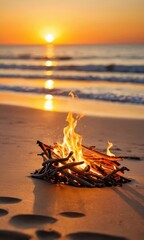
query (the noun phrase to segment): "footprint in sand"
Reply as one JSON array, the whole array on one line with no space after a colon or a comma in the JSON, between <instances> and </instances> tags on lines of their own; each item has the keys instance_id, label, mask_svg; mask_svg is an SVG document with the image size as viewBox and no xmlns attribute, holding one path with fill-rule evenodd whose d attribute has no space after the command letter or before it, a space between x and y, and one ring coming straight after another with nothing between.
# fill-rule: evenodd
<instances>
[{"instance_id":1,"label":"footprint in sand","mask_svg":"<svg viewBox=\"0 0 144 240\"><path fill-rule=\"evenodd\" d=\"M28 240L32 237L29 235L18 232L14 231L0 230L0 240Z\"/></svg>"},{"instance_id":2,"label":"footprint in sand","mask_svg":"<svg viewBox=\"0 0 144 240\"><path fill-rule=\"evenodd\" d=\"M61 234L58 232L53 230L53 231L38 230L37 232L36 230L36 236L41 240L52 240L57 239L61 237Z\"/></svg>"},{"instance_id":3,"label":"footprint in sand","mask_svg":"<svg viewBox=\"0 0 144 240\"><path fill-rule=\"evenodd\" d=\"M48 216L41 215L27 214L19 214L21 215L16 215L11 218L9 222L12 225L16 227L25 229L30 228L35 228L48 223L52 223L51 224L56 222L57 220L58 219Z\"/></svg>"},{"instance_id":4,"label":"footprint in sand","mask_svg":"<svg viewBox=\"0 0 144 240\"><path fill-rule=\"evenodd\" d=\"M3 216L7 215L8 213L8 211L4 209L1 209L0 207L0 217Z\"/></svg>"},{"instance_id":5,"label":"footprint in sand","mask_svg":"<svg viewBox=\"0 0 144 240\"><path fill-rule=\"evenodd\" d=\"M19 202L22 201L21 199L12 197L0 196L0 204L14 204Z\"/></svg>"},{"instance_id":6,"label":"footprint in sand","mask_svg":"<svg viewBox=\"0 0 144 240\"><path fill-rule=\"evenodd\" d=\"M123 237L119 237L110 235L97 233L87 232L76 232L78 233L74 233L66 235L67 236L63 239L66 240L125 240L127 239Z\"/></svg>"},{"instance_id":7,"label":"footprint in sand","mask_svg":"<svg viewBox=\"0 0 144 240\"><path fill-rule=\"evenodd\" d=\"M60 213L60 215L66 217L71 218L75 218L84 217L85 215L85 214L78 212L64 212Z\"/></svg>"}]
</instances>

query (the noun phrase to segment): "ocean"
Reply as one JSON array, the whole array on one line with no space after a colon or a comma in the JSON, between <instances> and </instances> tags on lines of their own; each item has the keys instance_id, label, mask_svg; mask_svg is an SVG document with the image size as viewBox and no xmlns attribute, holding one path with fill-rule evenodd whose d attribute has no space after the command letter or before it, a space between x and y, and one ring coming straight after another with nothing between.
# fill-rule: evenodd
<instances>
[{"instance_id":1,"label":"ocean","mask_svg":"<svg viewBox=\"0 0 144 240\"><path fill-rule=\"evenodd\" d=\"M55 97L64 97L69 98L69 92L71 91L80 99L86 99L96 101L113 102L125 104L140 105L144 105L144 45L81 45L61 46L50 45L46 46L0 46L0 94L3 92L8 92L17 93L25 95L27 94L32 95L36 94L40 96L45 95L51 95ZM59 84L55 84L56 81Z\"/></svg>"}]
</instances>

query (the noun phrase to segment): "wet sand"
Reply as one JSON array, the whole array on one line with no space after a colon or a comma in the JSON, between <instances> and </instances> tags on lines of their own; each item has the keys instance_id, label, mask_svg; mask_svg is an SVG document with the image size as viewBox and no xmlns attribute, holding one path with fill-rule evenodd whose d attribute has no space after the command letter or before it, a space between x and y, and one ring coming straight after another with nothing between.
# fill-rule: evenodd
<instances>
[{"instance_id":1,"label":"wet sand","mask_svg":"<svg viewBox=\"0 0 144 240\"><path fill-rule=\"evenodd\" d=\"M63 112L67 112L70 110L79 114L83 114L87 116L111 117L123 118L144 119L144 107L143 105L133 104L128 104L113 102L100 101L84 99L75 98L73 99L70 97L58 96L54 96L50 94L31 94L27 93L3 91L0 95L0 104L3 104L15 106L19 106L31 108L38 109L46 111ZM10 85L9 81L8 82Z\"/></svg>"},{"instance_id":2,"label":"wet sand","mask_svg":"<svg viewBox=\"0 0 144 240\"><path fill-rule=\"evenodd\" d=\"M113 152L118 156L124 156L127 158L121 164L128 167L132 170L125 175L134 179L130 184L126 184L122 187L115 187L98 189L78 188L61 185L52 185L40 180L30 178L30 173L41 166L41 160L36 154L41 152L36 143L38 139L48 144L62 141L63 133L63 128L66 124L65 120L67 113L48 112L34 109L10 106L4 105L0 105L0 153L1 151L0 163L0 239L25 239L65 239L70 240L85 239L89 240L94 239L143 239L144 233L143 227L144 223L144 210L143 206L144 194L144 179L143 175L144 159L144 120L112 118L92 117L87 116L80 120L77 127L77 132L83 135L83 143L87 145L96 145L97 149L104 152L107 145L107 140L114 142Z\"/></svg>"}]
</instances>

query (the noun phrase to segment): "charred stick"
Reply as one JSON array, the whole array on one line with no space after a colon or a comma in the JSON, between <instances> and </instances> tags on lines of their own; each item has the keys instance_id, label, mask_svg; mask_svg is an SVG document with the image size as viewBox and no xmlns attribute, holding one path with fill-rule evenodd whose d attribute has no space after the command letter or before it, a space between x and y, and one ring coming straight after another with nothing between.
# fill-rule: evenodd
<instances>
[{"instance_id":1,"label":"charred stick","mask_svg":"<svg viewBox=\"0 0 144 240\"><path fill-rule=\"evenodd\" d=\"M47 149L43 143L38 140L37 143L41 149L42 149L48 158L49 160L49 153Z\"/></svg>"},{"instance_id":2,"label":"charred stick","mask_svg":"<svg viewBox=\"0 0 144 240\"><path fill-rule=\"evenodd\" d=\"M91 164L91 166L94 170L98 171L99 174L105 176L107 175L106 169L105 171L100 165L99 167L96 163L92 163L94 164Z\"/></svg>"},{"instance_id":3,"label":"charred stick","mask_svg":"<svg viewBox=\"0 0 144 240\"><path fill-rule=\"evenodd\" d=\"M86 178L84 177L89 178L91 176L92 176L98 179L99 178L101 177L99 175L95 173L91 173L91 171L87 172L82 172L84 171L77 168L78 167L74 167L70 169L76 173L78 173L81 178Z\"/></svg>"},{"instance_id":4,"label":"charred stick","mask_svg":"<svg viewBox=\"0 0 144 240\"><path fill-rule=\"evenodd\" d=\"M49 159L48 158L45 154L45 152L42 156L43 160L43 162L45 162Z\"/></svg>"},{"instance_id":5,"label":"charred stick","mask_svg":"<svg viewBox=\"0 0 144 240\"><path fill-rule=\"evenodd\" d=\"M54 157L59 158L60 158L60 156L54 152L54 147L46 145L45 143L44 145L48 151L48 149L50 149Z\"/></svg>"},{"instance_id":6,"label":"charred stick","mask_svg":"<svg viewBox=\"0 0 144 240\"><path fill-rule=\"evenodd\" d=\"M32 177L41 178L42 178L47 174L48 168L50 166L47 165L41 168L42 169L36 170L33 174L32 172Z\"/></svg>"},{"instance_id":7,"label":"charred stick","mask_svg":"<svg viewBox=\"0 0 144 240\"><path fill-rule=\"evenodd\" d=\"M118 172L122 172L123 174L125 170L129 171L130 170L126 167L122 167L119 169L113 170L112 172L102 179L105 181L106 180L110 180L111 178L112 176L113 178L113 174L114 175ZM119 175L117 174L117 176L121 176Z\"/></svg>"},{"instance_id":8,"label":"charred stick","mask_svg":"<svg viewBox=\"0 0 144 240\"><path fill-rule=\"evenodd\" d=\"M120 175L119 175L122 182L124 183L131 182L131 179L124 177Z\"/></svg>"},{"instance_id":9,"label":"charred stick","mask_svg":"<svg viewBox=\"0 0 144 240\"><path fill-rule=\"evenodd\" d=\"M62 158L54 159L53 158L43 162L42 166L43 164L43 166L47 164L48 163L52 163L50 164L55 163L57 163L69 160L70 156L71 157L73 153L72 150L66 158Z\"/></svg>"},{"instance_id":10,"label":"charred stick","mask_svg":"<svg viewBox=\"0 0 144 240\"><path fill-rule=\"evenodd\" d=\"M52 159L52 154L51 149L47 148L47 150L49 154L49 159Z\"/></svg>"},{"instance_id":11,"label":"charred stick","mask_svg":"<svg viewBox=\"0 0 144 240\"><path fill-rule=\"evenodd\" d=\"M79 177L68 172L64 170L62 170L61 173L68 177L68 178L72 180L76 180L79 184L85 187L92 187L90 188L96 187L94 185L84 180Z\"/></svg>"},{"instance_id":12,"label":"charred stick","mask_svg":"<svg viewBox=\"0 0 144 240\"><path fill-rule=\"evenodd\" d=\"M104 182L102 180L95 177L89 174L90 175L83 175L85 176L81 175L81 179L82 178L87 181L95 185L95 186L99 184L102 185L104 185Z\"/></svg>"},{"instance_id":13,"label":"charred stick","mask_svg":"<svg viewBox=\"0 0 144 240\"><path fill-rule=\"evenodd\" d=\"M48 173L46 172L42 173L32 173L31 176L35 178L41 178L41 179Z\"/></svg>"},{"instance_id":14,"label":"charred stick","mask_svg":"<svg viewBox=\"0 0 144 240\"><path fill-rule=\"evenodd\" d=\"M47 160L41 164L44 166L47 164L60 163L62 163L68 160L63 158L61 159L51 159Z\"/></svg>"},{"instance_id":15,"label":"charred stick","mask_svg":"<svg viewBox=\"0 0 144 240\"><path fill-rule=\"evenodd\" d=\"M50 149L52 152L54 149L54 147L50 145L48 145L44 143L43 143L45 147Z\"/></svg>"},{"instance_id":16,"label":"charred stick","mask_svg":"<svg viewBox=\"0 0 144 240\"><path fill-rule=\"evenodd\" d=\"M60 167L55 169L51 174L52 175L53 175L58 172L60 172L65 169L70 169L75 166L80 165L84 163L84 161L80 161L82 162L75 162L77 163L72 162L64 165Z\"/></svg>"},{"instance_id":17,"label":"charred stick","mask_svg":"<svg viewBox=\"0 0 144 240\"><path fill-rule=\"evenodd\" d=\"M96 174L98 173L94 173L90 171L90 172L83 174L87 177L88 176L89 178L89 176L95 179L102 179L102 175Z\"/></svg>"},{"instance_id":18,"label":"charred stick","mask_svg":"<svg viewBox=\"0 0 144 240\"><path fill-rule=\"evenodd\" d=\"M73 167L70 169L76 173L78 173L78 176L84 180L85 180L92 183L93 184L95 184L97 179L97 183L103 183L101 180L98 180L99 176L95 174L91 174L91 172L86 173L88 172L83 172L83 170L81 170L76 167Z\"/></svg>"}]
</instances>

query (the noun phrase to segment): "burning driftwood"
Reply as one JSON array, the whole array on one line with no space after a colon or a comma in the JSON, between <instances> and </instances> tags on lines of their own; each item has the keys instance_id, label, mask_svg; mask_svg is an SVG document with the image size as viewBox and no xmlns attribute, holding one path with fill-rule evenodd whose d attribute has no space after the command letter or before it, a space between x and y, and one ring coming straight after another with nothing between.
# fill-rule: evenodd
<instances>
[{"instance_id":1,"label":"burning driftwood","mask_svg":"<svg viewBox=\"0 0 144 240\"><path fill-rule=\"evenodd\" d=\"M63 183L69 185L80 187L95 187L114 186L118 186L116 185L122 186L122 184L131 181L121 175L125 170L129 171L128 167L117 167L121 164L117 161L123 160L120 158L108 156L96 151L92 148L87 148L89 147L82 146L83 154L84 157L88 163L87 165L82 167L77 167L84 165L84 161L76 162L73 158L73 152L71 151L66 158L61 158L54 152L55 146L49 146L39 141L37 141L38 144L43 151L40 155L41 155L43 159L42 168L32 173L32 177L33 177L45 180L51 183Z\"/></svg>"},{"instance_id":2,"label":"burning driftwood","mask_svg":"<svg viewBox=\"0 0 144 240\"><path fill-rule=\"evenodd\" d=\"M78 187L88 187L92 188L94 187L117 186L117 185L122 186L122 184L130 181L131 180L122 176L125 171L129 171L128 167L121 167L119 162L123 159L116 156L109 151L113 143L109 143L107 150L107 155L99 152L95 150L95 147L87 147L82 144L82 137L74 131L77 124L77 120L80 120L80 115L75 119L71 113L69 113L66 120L69 124L64 129L64 136L62 144L54 144L54 146L49 146L39 141L36 141L42 150L42 153L37 155L41 155L43 159L42 168L32 173L32 177L39 178L47 181L51 183L61 183Z\"/></svg>"},{"instance_id":3,"label":"burning driftwood","mask_svg":"<svg viewBox=\"0 0 144 240\"><path fill-rule=\"evenodd\" d=\"M95 150L95 147L87 147L82 144L82 137L74 131L77 124L77 120L81 118L74 119L72 113L69 113L67 117L68 126L64 127L64 136L62 144L54 144L54 146L50 146L38 141L37 142L41 149L43 153L39 154L43 159L42 168L32 173L32 177L33 177L45 180L51 183L61 183L78 187L88 187L92 188L94 187L117 186L117 185L122 186L122 184L130 181L131 180L122 176L125 171L129 171L128 167L121 167L119 162L123 159L116 156L110 152L110 148L113 144L109 142L107 150L107 155L99 152Z\"/></svg>"}]
</instances>

